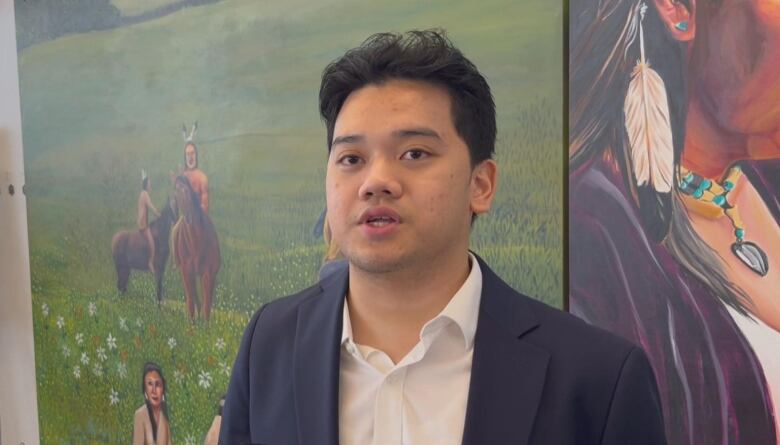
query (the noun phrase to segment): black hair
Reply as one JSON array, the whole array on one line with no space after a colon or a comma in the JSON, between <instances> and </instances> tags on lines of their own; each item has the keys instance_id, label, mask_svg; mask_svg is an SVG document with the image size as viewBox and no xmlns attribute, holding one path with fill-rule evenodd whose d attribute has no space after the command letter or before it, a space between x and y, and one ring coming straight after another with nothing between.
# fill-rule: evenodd
<instances>
[{"instance_id":1,"label":"black hair","mask_svg":"<svg viewBox=\"0 0 780 445\"><path fill-rule=\"evenodd\" d=\"M163 384L163 396L165 395L167 388L167 384L161 368L159 365L153 362L148 362L144 364L142 375L141 384L142 393L145 395L145 379L147 374L151 372L157 372L161 379ZM158 426L152 411L152 407L149 401L145 399L145 404L150 418L154 440L156 443ZM166 419L169 419L167 408L167 404L164 398L161 402L161 410Z\"/></svg>"},{"instance_id":2,"label":"black hair","mask_svg":"<svg viewBox=\"0 0 780 445\"><path fill-rule=\"evenodd\" d=\"M343 104L351 93L367 85L380 84L393 79L401 79L421 81L445 87L451 97L451 113L455 129L468 147L472 166L493 157L495 149L496 129L495 104L488 84L485 78L477 69L447 37L443 30L423 30L404 33L380 33L372 35L359 46L348 51L341 57L328 65L323 72L319 96L320 114L327 127L327 148L331 148L335 122Z\"/></svg>"},{"instance_id":3,"label":"black hair","mask_svg":"<svg viewBox=\"0 0 780 445\"><path fill-rule=\"evenodd\" d=\"M187 193L188 197L191 201L192 210L196 219L200 222L202 221L205 215L200 202L198 194L194 190L189 180L186 176L182 174L176 177L174 186L181 184L185 189Z\"/></svg>"}]
</instances>

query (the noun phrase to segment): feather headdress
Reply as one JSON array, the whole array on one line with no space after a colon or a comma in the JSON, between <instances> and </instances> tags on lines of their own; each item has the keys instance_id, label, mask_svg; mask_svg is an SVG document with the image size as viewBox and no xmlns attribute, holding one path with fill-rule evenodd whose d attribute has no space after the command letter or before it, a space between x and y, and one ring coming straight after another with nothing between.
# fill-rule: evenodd
<instances>
[{"instance_id":1,"label":"feather headdress","mask_svg":"<svg viewBox=\"0 0 780 445\"><path fill-rule=\"evenodd\" d=\"M663 80L646 59L642 23L648 6L643 3L640 8L639 30L640 44L640 57L632 73L624 105L625 123L629 141L630 164L638 187L647 185L659 193L668 193L672 190L674 154L667 93Z\"/></svg>"},{"instance_id":2,"label":"feather headdress","mask_svg":"<svg viewBox=\"0 0 780 445\"><path fill-rule=\"evenodd\" d=\"M182 124L182 136L185 143L189 143L194 141L195 136L197 132L198 126L198 122L196 121L193 125L193 126L188 135L186 124Z\"/></svg>"}]
</instances>

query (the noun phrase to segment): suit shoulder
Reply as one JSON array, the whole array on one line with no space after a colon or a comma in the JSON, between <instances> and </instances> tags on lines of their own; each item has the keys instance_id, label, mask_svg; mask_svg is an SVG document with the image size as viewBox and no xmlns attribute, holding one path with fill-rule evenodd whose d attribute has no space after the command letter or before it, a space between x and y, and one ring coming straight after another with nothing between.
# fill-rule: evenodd
<instances>
[{"instance_id":1,"label":"suit shoulder","mask_svg":"<svg viewBox=\"0 0 780 445\"><path fill-rule=\"evenodd\" d=\"M569 352L581 351L600 356L611 356L621 361L637 346L630 341L596 326L591 325L576 316L527 297L523 296L529 300L529 306L539 321L539 326L533 337L539 341L549 344L557 349Z\"/></svg>"},{"instance_id":2,"label":"suit shoulder","mask_svg":"<svg viewBox=\"0 0 780 445\"><path fill-rule=\"evenodd\" d=\"M322 290L321 286L317 283L309 287L294 294L288 295L267 303L262 306L254 315L253 319L256 323L262 318L263 329L271 329L291 322L295 322L298 307L304 302L321 294Z\"/></svg>"}]
</instances>

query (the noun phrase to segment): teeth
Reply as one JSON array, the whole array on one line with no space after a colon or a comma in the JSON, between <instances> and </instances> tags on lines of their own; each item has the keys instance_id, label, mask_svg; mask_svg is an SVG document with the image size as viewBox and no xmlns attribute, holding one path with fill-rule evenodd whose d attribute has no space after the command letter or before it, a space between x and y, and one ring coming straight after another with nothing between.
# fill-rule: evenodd
<instances>
[{"instance_id":1,"label":"teeth","mask_svg":"<svg viewBox=\"0 0 780 445\"><path fill-rule=\"evenodd\" d=\"M381 217L373 217L368 219L367 223L370 225L377 227L381 227L391 223L393 221L392 219L388 217L384 217L380 216Z\"/></svg>"}]
</instances>

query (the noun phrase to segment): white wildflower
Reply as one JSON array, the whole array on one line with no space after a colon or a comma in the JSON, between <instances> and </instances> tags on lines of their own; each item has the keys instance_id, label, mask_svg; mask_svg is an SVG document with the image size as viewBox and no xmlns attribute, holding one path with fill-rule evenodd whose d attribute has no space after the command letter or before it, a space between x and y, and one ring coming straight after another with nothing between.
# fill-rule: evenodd
<instances>
[{"instance_id":1,"label":"white wildflower","mask_svg":"<svg viewBox=\"0 0 780 445\"><path fill-rule=\"evenodd\" d=\"M80 368L77 364L73 369L73 374L76 379L80 379L81 371L80 373Z\"/></svg>"},{"instance_id":2,"label":"white wildflower","mask_svg":"<svg viewBox=\"0 0 780 445\"><path fill-rule=\"evenodd\" d=\"M113 334L109 333L106 342L107 340L107 346L109 350L112 350L117 348L116 342L116 338L111 335Z\"/></svg>"},{"instance_id":3,"label":"white wildflower","mask_svg":"<svg viewBox=\"0 0 780 445\"><path fill-rule=\"evenodd\" d=\"M135 323L138 328L141 328L143 326L143 322L141 318L137 318Z\"/></svg>"},{"instance_id":4,"label":"white wildflower","mask_svg":"<svg viewBox=\"0 0 780 445\"><path fill-rule=\"evenodd\" d=\"M171 337L170 336L167 343L170 349L172 350L177 346L177 342L175 338Z\"/></svg>"},{"instance_id":5,"label":"white wildflower","mask_svg":"<svg viewBox=\"0 0 780 445\"><path fill-rule=\"evenodd\" d=\"M103 370L102 366L99 362L95 362L92 371L95 376L100 377L103 375Z\"/></svg>"},{"instance_id":6,"label":"white wildflower","mask_svg":"<svg viewBox=\"0 0 780 445\"><path fill-rule=\"evenodd\" d=\"M198 383L202 388L207 389L211 386L212 380L210 373L205 371L201 371L199 375L199 383Z\"/></svg>"},{"instance_id":7,"label":"white wildflower","mask_svg":"<svg viewBox=\"0 0 780 445\"><path fill-rule=\"evenodd\" d=\"M89 364L90 360L86 352L82 352L82 354L80 360L82 364L87 365Z\"/></svg>"},{"instance_id":8,"label":"white wildflower","mask_svg":"<svg viewBox=\"0 0 780 445\"><path fill-rule=\"evenodd\" d=\"M231 368L230 366L223 362L219 362L219 367L222 372L225 376L230 376Z\"/></svg>"},{"instance_id":9,"label":"white wildflower","mask_svg":"<svg viewBox=\"0 0 780 445\"><path fill-rule=\"evenodd\" d=\"M226 347L226 344L223 338L218 338L220 339L217 339L215 346L217 349L221 351L222 350Z\"/></svg>"},{"instance_id":10,"label":"white wildflower","mask_svg":"<svg viewBox=\"0 0 780 445\"><path fill-rule=\"evenodd\" d=\"M41 310L44 317L48 317L49 313L49 306L45 303L44 302L41 306Z\"/></svg>"},{"instance_id":11,"label":"white wildflower","mask_svg":"<svg viewBox=\"0 0 780 445\"><path fill-rule=\"evenodd\" d=\"M115 388L111 388L109 396L109 402L111 406L117 405L119 402L118 392L113 389Z\"/></svg>"},{"instance_id":12,"label":"white wildflower","mask_svg":"<svg viewBox=\"0 0 780 445\"><path fill-rule=\"evenodd\" d=\"M89 314L91 317L96 315L97 309L96 305L95 303L91 301L88 305L88 310Z\"/></svg>"},{"instance_id":13,"label":"white wildflower","mask_svg":"<svg viewBox=\"0 0 780 445\"><path fill-rule=\"evenodd\" d=\"M120 317L119 321L120 329L120 330L127 331L128 331L127 320L124 318Z\"/></svg>"},{"instance_id":14,"label":"white wildflower","mask_svg":"<svg viewBox=\"0 0 780 445\"><path fill-rule=\"evenodd\" d=\"M181 382L184 378L184 374L180 371L177 369L175 370L174 371L174 379L177 383L181 383Z\"/></svg>"},{"instance_id":15,"label":"white wildflower","mask_svg":"<svg viewBox=\"0 0 780 445\"><path fill-rule=\"evenodd\" d=\"M188 435L185 439L185 445L195 445L195 440L193 436L192 435Z\"/></svg>"},{"instance_id":16,"label":"white wildflower","mask_svg":"<svg viewBox=\"0 0 780 445\"><path fill-rule=\"evenodd\" d=\"M77 333L75 337L75 338L77 345L82 345L84 340L84 336L83 333Z\"/></svg>"},{"instance_id":17,"label":"white wildflower","mask_svg":"<svg viewBox=\"0 0 780 445\"><path fill-rule=\"evenodd\" d=\"M107 358L106 352L104 348L102 347L98 347L96 351L96 355L99 360L101 361L105 361Z\"/></svg>"},{"instance_id":18,"label":"white wildflower","mask_svg":"<svg viewBox=\"0 0 780 445\"><path fill-rule=\"evenodd\" d=\"M123 379L127 377L127 368L125 364L126 363L120 362L117 366L117 372L120 378Z\"/></svg>"},{"instance_id":19,"label":"white wildflower","mask_svg":"<svg viewBox=\"0 0 780 445\"><path fill-rule=\"evenodd\" d=\"M62 316L58 316L56 322L57 327L61 330L64 326L64 319Z\"/></svg>"},{"instance_id":20,"label":"white wildflower","mask_svg":"<svg viewBox=\"0 0 780 445\"><path fill-rule=\"evenodd\" d=\"M70 349L67 345L63 345L62 348L62 352L64 357L69 357L71 353Z\"/></svg>"}]
</instances>

